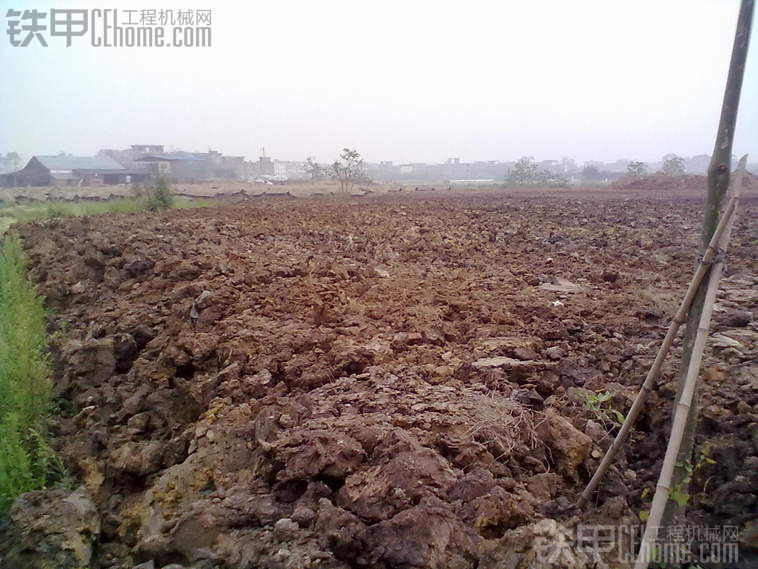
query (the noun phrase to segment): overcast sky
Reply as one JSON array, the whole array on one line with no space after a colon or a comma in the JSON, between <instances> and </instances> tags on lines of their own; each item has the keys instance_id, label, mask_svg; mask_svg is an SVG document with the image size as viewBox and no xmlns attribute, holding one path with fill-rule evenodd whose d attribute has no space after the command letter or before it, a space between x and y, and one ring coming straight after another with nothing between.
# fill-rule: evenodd
<instances>
[{"instance_id":1,"label":"overcast sky","mask_svg":"<svg viewBox=\"0 0 758 569\"><path fill-rule=\"evenodd\" d=\"M333 1L248 0L119 2L0 0L0 152L94 154L99 148L122 148L134 144L162 144L192 151L214 150L256 158L262 146L274 158L297 160L313 155L323 162L331 161L342 146L356 147L368 161L438 162L454 156L466 160L512 160L527 154L540 159L572 157L578 160L629 158L653 161L670 151L688 156L712 151L739 4L738 0L454 1L429 0ZM49 46L11 47L7 34L7 8L212 9L212 48L94 48L85 36L66 49L64 37L47 38ZM758 159L758 48L755 36L747 67L734 150Z\"/></svg>"}]
</instances>

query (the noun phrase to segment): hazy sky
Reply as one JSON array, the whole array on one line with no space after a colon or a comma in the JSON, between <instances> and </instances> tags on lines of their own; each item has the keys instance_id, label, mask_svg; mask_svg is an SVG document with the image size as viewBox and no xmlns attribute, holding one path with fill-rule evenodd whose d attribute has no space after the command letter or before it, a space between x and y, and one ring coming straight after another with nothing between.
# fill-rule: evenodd
<instances>
[{"instance_id":1,"label":"hazy sky","mask_svg":"<svg viewBox=\"0 0 758 569\"><path fill-rule=\"evenodd\" d=\"M214 150L256 158L262 146L275 158L301 160L313 154L322 162L331 161L342 146L356 147L368 161L443 161L450 156L468 160L512 160L524 155L546 158L658 160L664 153L698 154L712 151L739 3L735 0L665 0L446 1L388 0L368 2L320 0L179 1L163 0L117 2L0 0L0 152L16 150L26 155L58 153L92 154L101 148L120 148L135 144L161 144L194 151ZM6 9L54 8L212 9L212 48L94 48L85 36L66 49L64 38L47 38L49 46L11 47L6 32ZM758 30L754 29L735 141L735 152L758 156Z\"/></svg>"}]
</instances>

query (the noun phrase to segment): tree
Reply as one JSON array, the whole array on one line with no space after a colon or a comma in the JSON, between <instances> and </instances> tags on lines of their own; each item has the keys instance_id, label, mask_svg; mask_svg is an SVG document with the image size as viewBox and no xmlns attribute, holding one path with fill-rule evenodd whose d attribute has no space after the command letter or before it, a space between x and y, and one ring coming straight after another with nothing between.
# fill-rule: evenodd
<instances>
[{"instance_id":1,"label":"tree","mask_svg":"<svg viewBox=\"0 0 758 569\"><path fill-rule=\"evenodd\" d=\"M547 187L568 187L569 183L568 178L562 174L556 172L552 172L548 170L542 170L539 175L540 181L540 185Z\"/></svg>"},{"instance_id":2,"label":"tree","mask_svg":"<svg viewBox=\"0 0 758 569\"><path fill-rule=\"evenodd\" d=\"M685 166L683 158L674 154L664 156L663 165L661 170L663 174L670 176L676 176L685 174Z\"/></svg>"},{"instance_id":3,"label":"tree","mask_svg":"<svg viewBox=\"0 0 758 569\"><path fill-rule=\"evenodd\" d=\"M539 178L539 169L532 156L523 156L514 165L507 177L506 181L508 185L515 186L520 186L537 185Z\"/></svg>"},{"instance_id":4,"label":"tree","mask_svg":"<svg viewBox=\"0 0 758 569\"><path fill-rule=\"evenodd\" d=\"M527 156L523 156L516 162L506 178L506 184L509 186L531 186L554 187L564 187L568 185L568 181L566 177L561 174L550 171L546 169L541 170L535 162L533 157Z\"/></svg>"},{"instance_id":5,"label":"tree","mask_svg":"<svg viewBox=\"0 0 758 569\"><path fill-rule=\"evenodd\" d=\"M631 161L627 166L627 175L633 177L639 177L643 176L647 174L647 166L644 162L638 161Z\"/></svg>"},{"instance_id":6,"label":"tree","mask_svg":"<svg viewBox=\"0 0 758 569\"><path fill-rule=\"evenodd\" d=\"M315 157L309 156L306 160L306 164L305 169L307 173L311 176L311 180L314 181L324 176L324 170L321 165L316 162Z\"/></svg>"},{"instance_id":7,"label":"tree","mask_svg":"<svg viewBox=\"0 0 758 569\"><path fill-rule=\"evenodd\" d=\"M359 153L355 149L343 148L339 158L332 165L329 172L331 177L338 180L340 184L340 192L348 192L354 183L366 178L364 163Z\"/></svg>"}]
</instances>

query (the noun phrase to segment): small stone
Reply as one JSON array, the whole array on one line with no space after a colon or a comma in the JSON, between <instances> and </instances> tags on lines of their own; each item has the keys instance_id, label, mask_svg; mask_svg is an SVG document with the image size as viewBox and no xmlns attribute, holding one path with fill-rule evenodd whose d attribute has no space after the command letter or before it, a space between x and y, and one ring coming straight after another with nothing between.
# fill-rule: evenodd
<instances>
[{"instance_id":1,"label":"small stone","mask_svg":"<svg viewBox=\"0 0 758 569\"><path fill-rule=\"evenodd\" d=\"M393 340L391 344L393 348L397 349L409 345L414 345L421 344L423 340L423 334L416 332L405 333L407 332L399 332L394 335Z\"/></svg>"},{"instance_id":2,"label":"small stone","mask_svg":"<svg viewBox=\"0 0 758 569\"><path fill-rule=\"evenodd\" d=\"M714 349L720 349L733 348L737 350L740 350L744 348L743 344L736 340L727 336L720 334L715 334L710 337L709 341L710 345Z\"/></svg>"},{"instance_id":3,"label":"small stone","mask_svg":"<svg viewBox=\"0 0 758 569\"><path fill-rule=\"evenodd\" d=\"M561 359L564 355L563 350L557 346L553 346L546 349L546 356L552 360L556 360Z\"/></svg>"},{"instance_id":4,"label":"small stone","mask_svg":"<svg viewBox=\"0 0 758 569\"><path fill-rule=\"evenodd\" d=\"M296 522L300 527L307 527L314 521L316 517L316 513L310 508L303 506L298 506L294 511L292 515L292 520Z\"/></svg>"},{"instance_id":5,"label":"small stone","mask_svg":"<svg viewBox=\"0 0 758 569\"><path fill-rule=\"evenodd\" d=\"M535 475L527 481L527 489L534 495L542 500L549 500L558 492L560 477L554 473L541 473Z\"/></svg>"},{"instance_id":6,"label":"small stone","mask_svg":"<svg viewBox=\"0 0 758 569\"><path fill-rule=\"evenodd\" d=\"M740 328L748 326L753 320L753 313L750 311L737 310L728 314L724 320L724 325L731 327L736 327Z\"/></svg>"},{"instance_id":7,"label":"small stone","mask_svg":"<svg viewBox=\"0 0 758 569\"><path fill-rule=\"evenodd\" d=\"M541 439L543 439L552 452L556 465L556 470L560 473L572 478L577 477L577 468L584 461L591 450L593 439L576 429L568 419L560 415L553 409L547 409L544 414L545 420L538 425L537 431Z\"/></svg>"},{"instance_id":8,"label":"small stone","mask_svg":"<svg viewBox=\"0 0 758 569\"><path fill-rule=\"evenodd\" d=\"M147 412L144 412L131 416L127 423L127 428L134 433L137 434L144 432L146 430L150 420L150 416Z\"/></svg>"},{"instance_id":9,"label":"small stone","mask_svg":"<svg viewBox=\"0 0 758 569\"><path fill-rule=\"evenodd\" d=\"M197 309L201 310L208 307L212 303L211 299L212 295L211 291L203 290L199 296L195 299L194 303Z\"/></svg>"},{"instance_id":10,"label":"small stone","mask_svg":"<svg viewBox=\"0 0 758 569\"><path fill-rule=\"evenodd\" d=\"M4 568L18 568L47 567L59 569L79 567L90 567L93 555L93 547L98 541L100 533L100 517L87 489L82 486L73 491L60 488L25 493L16 498L8 512L4 514L3 525L0 535L0 565Z\"/></svg>"},{"instance_id":11,"label":"small stone","mask_svg":"<svg viewBox=\"0 0 758 569\"><path fill-rule=\"evenodd\" d=\"M540 284L539 288L544 290L562 293L571 293L580 292L586 290L583 286L574 283L562 278L553 278L551 282Z\"/></svg>"},{"instance_id":12,"label":"small stone","mask_svg":"<svg viewBox=\"0 0 758 569\"><path fill-rule=\"evenodd\" d=\"M544 398L533 389L517 389L512 392L511 397L515 400L522 404L531 406L540 405L544 402Z\"/></svg>"},{"instance_id":13,"label":"small stone","mask_svg":"<svg viewBox=\"0 0 758 569\"><path fill-rule=\"evenodd\" d=\"M285 549L281 549L276 552L275 557L280 560L286 559L290 557L291 556L291 552Z\"/></svg>"},{"instance_id":14,"label":"small stone","mask_svg":"<svg viewBox=\"0 0 758 569\"><path fill-rule=\"evenodd\" d=\"M592 420L588 420L584 428L584 433L590 437L596 444L606 436L606 432L600 424Z\"/></svg>"},{"instance_id":15,"label":"small stone","mask_svg":"<svg viewBox=\"0 0 758 569\"><path fill-rule=\"evenodd\" d=\"M602 279L607 282L612 283L618 280L620 274L616 271L607 269L602 271Z\"/></svg>"},{"instance_id":16,"label":"small stone","mask_svg":"<svg viewBox=\"0 0 758 569\"><path fill-rule=\"evenodd\" d=\"M407 334L407 338L406 340L408 344L419 344L421 343L423 339L423 335L420 333L416 332L412 332Z\"/></svg>"},{"instance_id":17,"label":"small stone","mask_svg":"<svg viewBox=\"0 0 758 569\"><path fill-rule=\"evenodd\" d=\"M151 260L138 257L128 257L124 263L123 268L130 277L137 277L154 267L155 263Z\"/></svg>"},{"instance_id":18,"label":"small stone","mask_svg":"<svg viewBox=\"0 0 758 569\"><path fill-rule=\"evenodd\" d=\"M293 533L297 532L299 528L298 524L290 518L281 518L274 524L274 533L275 537L281 540L285 540L291 537Z\"/></svg>"},{"instance_id":19,"label":"small stone","mask_svg":"<svg viewBox=\"0 0 758 569\"><path fill-rule=\"evenodd\" d=\"M480 369L503 367L508 368L518 367L523 365L523 362L512 358L501 356L503 357L482 358L472 363L475 368Z\"/></svg>"},{"instance_id":20,"label":"small stone","mask_svg":"<svg viewBox=\"0 0 758 569\"><path fill-rule=\"evenodd\" d=\"M737 414L742 415L746 415L753 412L752 406L743 400L739 400L736 407Z\"/></svg>"}]
</instances>

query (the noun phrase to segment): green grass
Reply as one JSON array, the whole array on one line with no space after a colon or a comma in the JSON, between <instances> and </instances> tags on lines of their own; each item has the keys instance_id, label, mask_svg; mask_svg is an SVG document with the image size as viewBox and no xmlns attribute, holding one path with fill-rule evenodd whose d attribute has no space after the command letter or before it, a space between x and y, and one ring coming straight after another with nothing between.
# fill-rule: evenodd
<instances>
[{"instance_id":1,"label":"green grass","mask_svg":"<svg viewBox=\"0 0 758 569\"><path fill-rule=\"evenodd\" d=\"M51 369L46 353L45 313L42 300L27 279L25 260L19 239L14 233L5 237L0 250L0 512L4 512L17 495L27 491L44 488L65 471L59 459L45 441L46 427L51 401Z\"/></svg>"},{"instance_id":2,"label":"green grass","mask_svg":"<svg viewBox=\"0 0 758 569\"><path fill-rule=\"evenodd\" d=\"M33 221L39 219L94 215L110 213L134 213L149 210L151 206L150 200L141 198L120 198L104 201L55 201L33 202L22 205L4 206L0 205L0 235L4 234L11 225L17 222L21 223ZM177 209L208 207L214 206L217 202L208 199L196 200L188 198L172 196L171 207Z\"/></svg>"}]
</instances>

